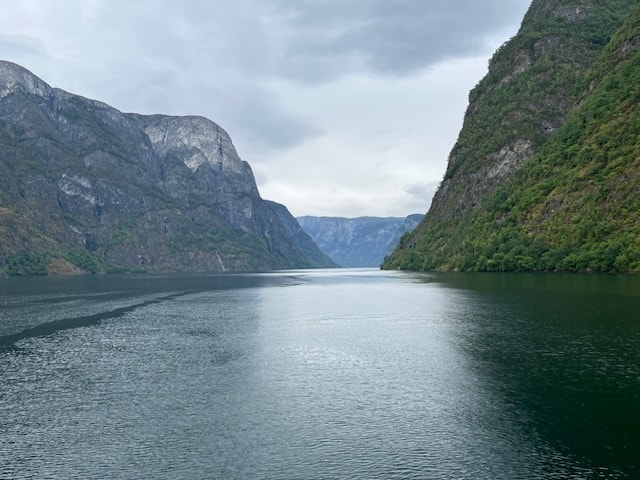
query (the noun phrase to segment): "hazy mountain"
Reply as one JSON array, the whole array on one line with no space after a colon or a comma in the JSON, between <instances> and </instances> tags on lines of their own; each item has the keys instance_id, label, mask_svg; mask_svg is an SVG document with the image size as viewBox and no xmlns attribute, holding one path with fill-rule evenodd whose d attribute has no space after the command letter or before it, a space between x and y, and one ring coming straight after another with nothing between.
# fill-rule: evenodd
<instances>
[{"instance_id":1,"label":"hazy mountain","mask_svg":"<svg viewBox=\"0 0 640 480\"><path fill-rule=\"evenodd\" d=\"M147 116L123 113L105 104L53 88L22 67L8 62L0 62L0 271L10 274L29 274L116 271L198 271L257 270L320 266L317 255L312 259L300 249L274 210L260 197L250 166L239 158L228 134L216 124L202 117Z\"/></svg>"},{"instance_id":2,"label":"hazy mountain","mask_svg":"<svg viewBox=\"0 0 640 480\"><path fill-rule=\"evenodd\" d=\"M495 52L487 75L471 92L462 130L449 158L447 171L423 223L410 235L406 236L385 263L384 268L489 271L640 271L640 91L640 7L636 0L533 0L517 35Z\"/></svg>"},{"instance_id":3,"label":"hazy mountain","mask_svg":"<svg viewBox=\"0 0 640 480\"><path fill-rule=\"evenodd\" d=\"M386 255L390 254L398 243L402 235L416 227L423 215L417 214L402 218L390 217L386 218L376 217L343 218L337 217L323 217L303 216L297 218L298 222L325 254L344 267L380 267Z\"/></svg>"}]
</instances>

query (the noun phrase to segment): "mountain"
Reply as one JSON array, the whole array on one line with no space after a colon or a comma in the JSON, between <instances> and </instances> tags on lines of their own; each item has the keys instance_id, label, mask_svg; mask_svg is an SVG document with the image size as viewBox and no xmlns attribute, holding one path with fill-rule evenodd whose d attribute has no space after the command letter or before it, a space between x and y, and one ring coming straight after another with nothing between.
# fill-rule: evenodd
<instances>
[{"instance_id":1,"label":"mountain","mask_svg":"<svg viewBox=\"0 0 640 480\"><path fill-rule=\"evenodd\" d=\"M445 176L424 219L412 234L405 236L382 267L392 269L484 271L590 271L617 272L640 271L640 48L640 8L636 0L533 0L517 34L493 55L487 76L472 90L461 133L451 152Z\"/></svg>"},{"instance_id":2,"label":"mountain","mask_svg":"<svg viewBox=\"0 0 640 480\"><path fill-rule=\"evenodd\" d=\"M278 216L285 228L289 237L293 240L298 249L303 252L310 263L312 268L335 268L340 266L327 255L321 251L319 247L307 233L303 229L297 220L288 210L284 205L271 201L266 202Z\"/></svg>"},{"instance_id":3,"label":"mountain","mask_svg":"<svg viewBox=\"0 0 640 480\"><path fill-rule=\"evenodd\" d=\"M387 217L389 218L371 217L348 218L303 216L297 219L303 230L308 233L321 250L339 264L345 267L380 267L385 257L391 253L403 235L417 226L424 215L416 214L405 218Z\"/></svg>"},{"instance_id":4,"label":"mountain","mask_svg":"<svg viewBox=\"0 0 640 480\"><path fill-rule=\"evenodd\" d=\"M197 271L260 270L318 266L318 258L312 259L302 252L276 213L260 196L250 166L240 159L228 134L212 121L199 117L149 116L123 113L105 104L53 88L24 68L10 62L0 62L0 272L7 274L32 274L116 271Z\"/></svg>"}]
</instances>

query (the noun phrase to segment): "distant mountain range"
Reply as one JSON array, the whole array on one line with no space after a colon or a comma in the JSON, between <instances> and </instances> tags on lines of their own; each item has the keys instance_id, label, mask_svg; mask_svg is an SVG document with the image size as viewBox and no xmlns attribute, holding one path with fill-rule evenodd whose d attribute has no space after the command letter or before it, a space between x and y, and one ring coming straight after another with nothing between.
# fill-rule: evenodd
<instances>
[{"instance_id":1,"label":"distant mountain range","mask_svg":"<svg viewBox=\"0 0 640 480\"><path fill-rule=\"evenodd\" d=\"M497 271L639 272L640 264L640 6L637 0L533 0L517 35L498 49L490 62L488 73L469 94L470 101L460 135L449 156L447 171L424 220L387 259L383 268L420 270Z\"/></svg>"},{"instance_id":2,"label":"distant mountain range","mask_svg":"<svg viewBox=\"0 0 640 480\"><path fill-rule=\"evenodd\" d=\"M322 251L340 265L344 267L379 267L386 256L390 254L398 243L403 235L416 227L424 215L420 214L414 214L404 218L392 217L367 217L351 218L306 216L296 217L302 228L314 241Z\"/></svg>"},{"instance_id":3,"label":"distant mountain range","mask_svg":"<svg viewBox=\"0 0 640 480\"><path fill-rule=\"evenodd\" d=\"M261 200L250 166L239 158L228 134L212 121L201 117L177 117L123 113L105 104L53 88L24 68L9 62L0 61L0 274L29 274L138 271L150 272L262 270L292 268L326 267L336 265L318 250L310 239L290 225L293 219L284 206Z\"/></svg>"}]
</instances>

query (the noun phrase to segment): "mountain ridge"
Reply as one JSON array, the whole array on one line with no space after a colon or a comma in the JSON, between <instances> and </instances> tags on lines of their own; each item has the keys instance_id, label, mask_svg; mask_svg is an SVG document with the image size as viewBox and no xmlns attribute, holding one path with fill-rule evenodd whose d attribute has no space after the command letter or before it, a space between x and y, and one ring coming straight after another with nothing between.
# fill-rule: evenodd
<instances>
[{"instance_id":1,"label":"mountain ridge","mask_svg":"<svg viewBox=\"0 0 640 480\"><path fill-rule=\"evenodd\" d=\"M312 267L317 260L310 260L298 247L277 215L260 196L249 164L240 159L227 132L210 120L196 116L179 117L124 113L106 104L53 88L21 66L0 60L0 267L6 274L29 274L125 271L196 271L263 270Z\"/></svg>"},{"instance_id":2,"label":"mountain ridge","mask_svg":"<svg viewBox=\"0 0 640 480\"><path fill-rule=\"evenodd\" d=\"M390 254L403 235L416 227L424 215L414 214L406 217L374 217L370 216L353 218L337 217L323 217L305 216L297 217L298 222L323 252L343 267L379 267L386 256Z\"/></svg>"}]
</instances>

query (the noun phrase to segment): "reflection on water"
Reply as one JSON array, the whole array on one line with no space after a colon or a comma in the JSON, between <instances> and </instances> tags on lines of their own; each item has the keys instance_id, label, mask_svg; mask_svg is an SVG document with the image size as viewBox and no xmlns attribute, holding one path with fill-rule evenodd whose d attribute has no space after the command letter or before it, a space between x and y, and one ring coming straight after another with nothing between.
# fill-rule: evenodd
<instances>
[{"instance_id":1,"label":"reflection on water","mask_svg":"<svg viewBox=\"0 0 640 480\"><path fill-rule=\"evenodd\" d=\"M474 310L481 313L475 315L474 328L467 331L462 345L469 353L480 376L492 385L492 389L530 419L532 429L548 442L559 453L604 478L622 476L634 479L638 474L640 451L640 420L635 413L640 402L640 283L637 277L623 276L574 275L465 275L456 277L444 276L448 285L476 292Z\"/></svg>"},{"instance_id":2,"label":"reflection on water","mask_svg":"<svg viewBox=\"0 0 640 480\"><path fill-rule=\"evenodd\" d=\"M0 459L0 478L246 478L421 478L450 479L638 478L640 451L640 424L636 411L640 401L640 329L638 322L639 278L614 276L411 274L365 270L330 270L244 275L158 276L117 276L0 280Z\"/></svg>"}]
</instances>

